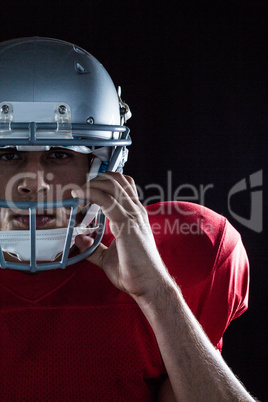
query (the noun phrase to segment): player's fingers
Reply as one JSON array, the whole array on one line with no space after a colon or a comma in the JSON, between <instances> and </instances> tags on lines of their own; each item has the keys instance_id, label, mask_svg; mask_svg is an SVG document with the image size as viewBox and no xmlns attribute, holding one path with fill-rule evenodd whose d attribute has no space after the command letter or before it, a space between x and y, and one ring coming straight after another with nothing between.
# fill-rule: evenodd
<instances>
[{"instance_id":1,"label":"player's fingers","mask_svg":"<svg viewBox=\"0 0 268 402\"><path fill-rule=\"evenodd\" d=\"M107 248L107 247L100 243L96 250L87 258L87 260L96 265L102 268L103 253L104 253ZM85 235L77 235L75 239L75 243L81 253L88 249L93 244L94 240L91 238Z\"/></svg>"},{"instance_id":2,"label":"player's fingers","mask_svg":"<svg viewBox=\"0 0 268 402\"><path fill-rule=\"evenodd\" d=\"M101 186L104 182L108 186L106 187L110 189L109 193L113 195L116 199L118 194L120 198L120 193L122 190L122 193L129 196L134 202L138 201L137 192L136 186L134 180L130 177L117 172L107 172L97 177L91 181L92 185ZM115 189L116 195L114 192Z\"/></svg>"},{"instance_id":3,"label":"player's fingers","mask_svg":"<svg viewBox=\"0 0 268 402\"><path fill-rule=\"evenodd\" d=\"M134 195L139 202L139 197L135 181L134 180L131 176L125 175L124 176L125 180L128 182L129 186L132 190L134 194Z\"/></svg>"},{"instance_id":4,"label":"player's fingers","mask_svg":"<svg viewBox=\"0 0 268 402\"><path fill-rule=\"evenodd\" d=\"M113 196L106 192L98 189L90 187L86 189L86 193L79 195L78 194L79 198L86 198L87 202L84 203L97 204L101 208L105 216L111 221L116 222L120 222L125 221L128 216L137 217L139 213L136 206L135 210L135 204L128 200L128 206L125 201L124 206L119 203Z\"/></svg>"},{"instance_id":5,"label":"player's fingers","mask_svg":"<svg viewBox=\"0 0 268 402\"><path fill-rule=\"evenodd\" d=\"M103 178L94 179L83 186L82 190L74 191L71 194L75 197L86 199L90 203L94 203L100 206L106 216L110 219L122 221L128 215L134 217L142 213L143 208L138 199L136 190L133 187L133 180L128 177L126 178L119 174L112 173L99 176Z\"/></svg>"},{"instance_id":6,"label":"player's fingers","mask_svg":"<svg viewBox=\"0 0 268 402\"><path fill-rule=\"evenodd\" d=\"M133 202L137 203L139 202L138 198L138 194L135 183L132 177L123 175L119 173L113 172L107 172L94 179L87 183L80 189L74 189L72 192L73 197L85 198L85 193L88 193L90 188L93 187L97 188L102 189L111 195L118 200L124 196L126 197L127 195L131 198Z\"/></svg>"}]
</instances>

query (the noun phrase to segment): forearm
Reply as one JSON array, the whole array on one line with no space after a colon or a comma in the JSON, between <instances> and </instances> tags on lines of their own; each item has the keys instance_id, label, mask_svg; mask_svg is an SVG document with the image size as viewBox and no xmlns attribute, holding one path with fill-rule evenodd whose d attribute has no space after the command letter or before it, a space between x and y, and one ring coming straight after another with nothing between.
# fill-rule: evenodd
<instances>
[{"instance_id":1,"label":"forearm","mask_svg":"<svg viewBox=\"0 0 268 402\"><path fill-rule=\"evenodd\" d=\"M206 402L211 401L254 401L226 364L219 353L213 346L186 304L178 287L168 275L159 279L158 285L147 294L134 298L147 318L154 332L159 345L160 351L167 370L173 391L178 401L202 401Z\"/></svg>"}]
</instances>

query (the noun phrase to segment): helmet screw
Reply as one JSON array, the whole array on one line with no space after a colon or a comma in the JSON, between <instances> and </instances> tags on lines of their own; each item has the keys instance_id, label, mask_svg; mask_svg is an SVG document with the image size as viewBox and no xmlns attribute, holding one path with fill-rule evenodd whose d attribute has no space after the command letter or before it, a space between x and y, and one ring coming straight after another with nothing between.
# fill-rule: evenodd
<instances>
[{"instance_id":1,"label":"helmet screw","mask_svg":"<svg viewBox=\"0 0 268 402\"><path fill-rule=\"evenodd\" d=\"M7 105L5 104L3 105L2 105L1 109L1 113L6 114L8 114L10 109L11 108Z\"/></svg>"},{"instance_id":2,"label":"helmet screw","mask_svg":"<svg viewBox=\"0 0 268 402\"><path fill-rule=\"evenodd\" d=\"M94 118L93 117L89 117L87 120L87 123L90 124L94 124Z\"/></svg>"},{"instance_id":3,"label":"helmet screw","mask_svg":"<svg viewBox=\"0 0 268 402\"><path fill-rule=\"evenodd\" d=\"M60 105L58 108L58 112L61 114L65 114L67 110L66 106L64 105Z\"/></svg>"}]
</instances>

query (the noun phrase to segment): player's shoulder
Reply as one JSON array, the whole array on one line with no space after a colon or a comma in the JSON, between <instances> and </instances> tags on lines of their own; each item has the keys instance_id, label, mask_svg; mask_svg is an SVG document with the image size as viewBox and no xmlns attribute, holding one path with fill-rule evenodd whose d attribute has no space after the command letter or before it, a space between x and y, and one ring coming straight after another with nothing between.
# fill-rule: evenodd
<instances>
[{"instance_id":1,"label":"player's shoulder","mask_svg":"<svg viewBox=\"0 0 268 402\"><path fill-rule=\"evenodd\" d=\"M219 220L226 219L222 215L203 205L190 202L174 201L166 201L164 202L160 202L152 204L145 206L148 213L148 215L155 216L170 216L174 214L176 217L180 216L180 218L188 220L188 221L197 218L201 216L207 217L210 219L214 219Z\"/></svg>"},{"instance_id":2,"label":"player's shoulder","mask_svg":"<svg viewBox=\"0 0 268 402\"><path fill-rule=\"evenodd\" d=\"M228 221L224 216L204 206L188 202L171 202L153 204L146 207L150 223L159 252L166 263L171 269L171 273L180 271L183 276L187 275L190 279L192 273L197 281L203 280L212 272L216 265L220 266L233 251L238 243L242 242L239 234Z\"/></svg>"},{"instance_id":3,"label":"player's shoulder","mask_svg":"<svg viewBox=\"0 0 268 402\"><path fill-rule=\"evenodd\" d=\"M232 231L238 238L240 235L233 227L225 217L211 209L202 205L189 202L173 201L169 201L165 202L161 202L145 206L150 222L151 226L156 228L160 226L156 224L166 224L166 227L169 227L172 222L175 229L180 227L180 233L185 234L188 232L197 234L204 230L209 235L216 236L220 234L221 235L224 230Z\"/></svg>"},{"instance_id":4,"label":"player's shoulder","mask_svg":"<svg viewBox=\"0 0 268 402\"><path fill-rule=\"evenodd\" d=\"M196 204L189 202L169 201L167 202L160 202L146 206L146 208L152 230L157 232L157 229L165 231L166 230L166 234L175 235L197 235L204 234L210 237L211 241L216 240L217 237L222 235L226 227L230 225L226 218L220 214L202 205Z\"/></svg>"}]
</instances>

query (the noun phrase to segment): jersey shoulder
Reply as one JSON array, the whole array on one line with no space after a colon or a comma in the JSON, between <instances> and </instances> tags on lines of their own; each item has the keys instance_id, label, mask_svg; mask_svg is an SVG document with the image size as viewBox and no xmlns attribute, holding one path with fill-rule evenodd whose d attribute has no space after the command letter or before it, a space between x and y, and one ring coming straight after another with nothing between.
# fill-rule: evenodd
<instances>
[{"instance_id":1,"label":"jersey shoulder","mask_svg":"<svg viewBox=\"0 0 268 402\"><path fill-rule=\"evenodd\" d=\"M150 223L158 249L171 274L179 277L184 286L192 286L204 280L233 253L234 249L240 244L241 248L241 238L239 234L228 221L225 217L204 206L188 202L172 202L157 203L146 207Z\"/></svg>"}]
</instances>

